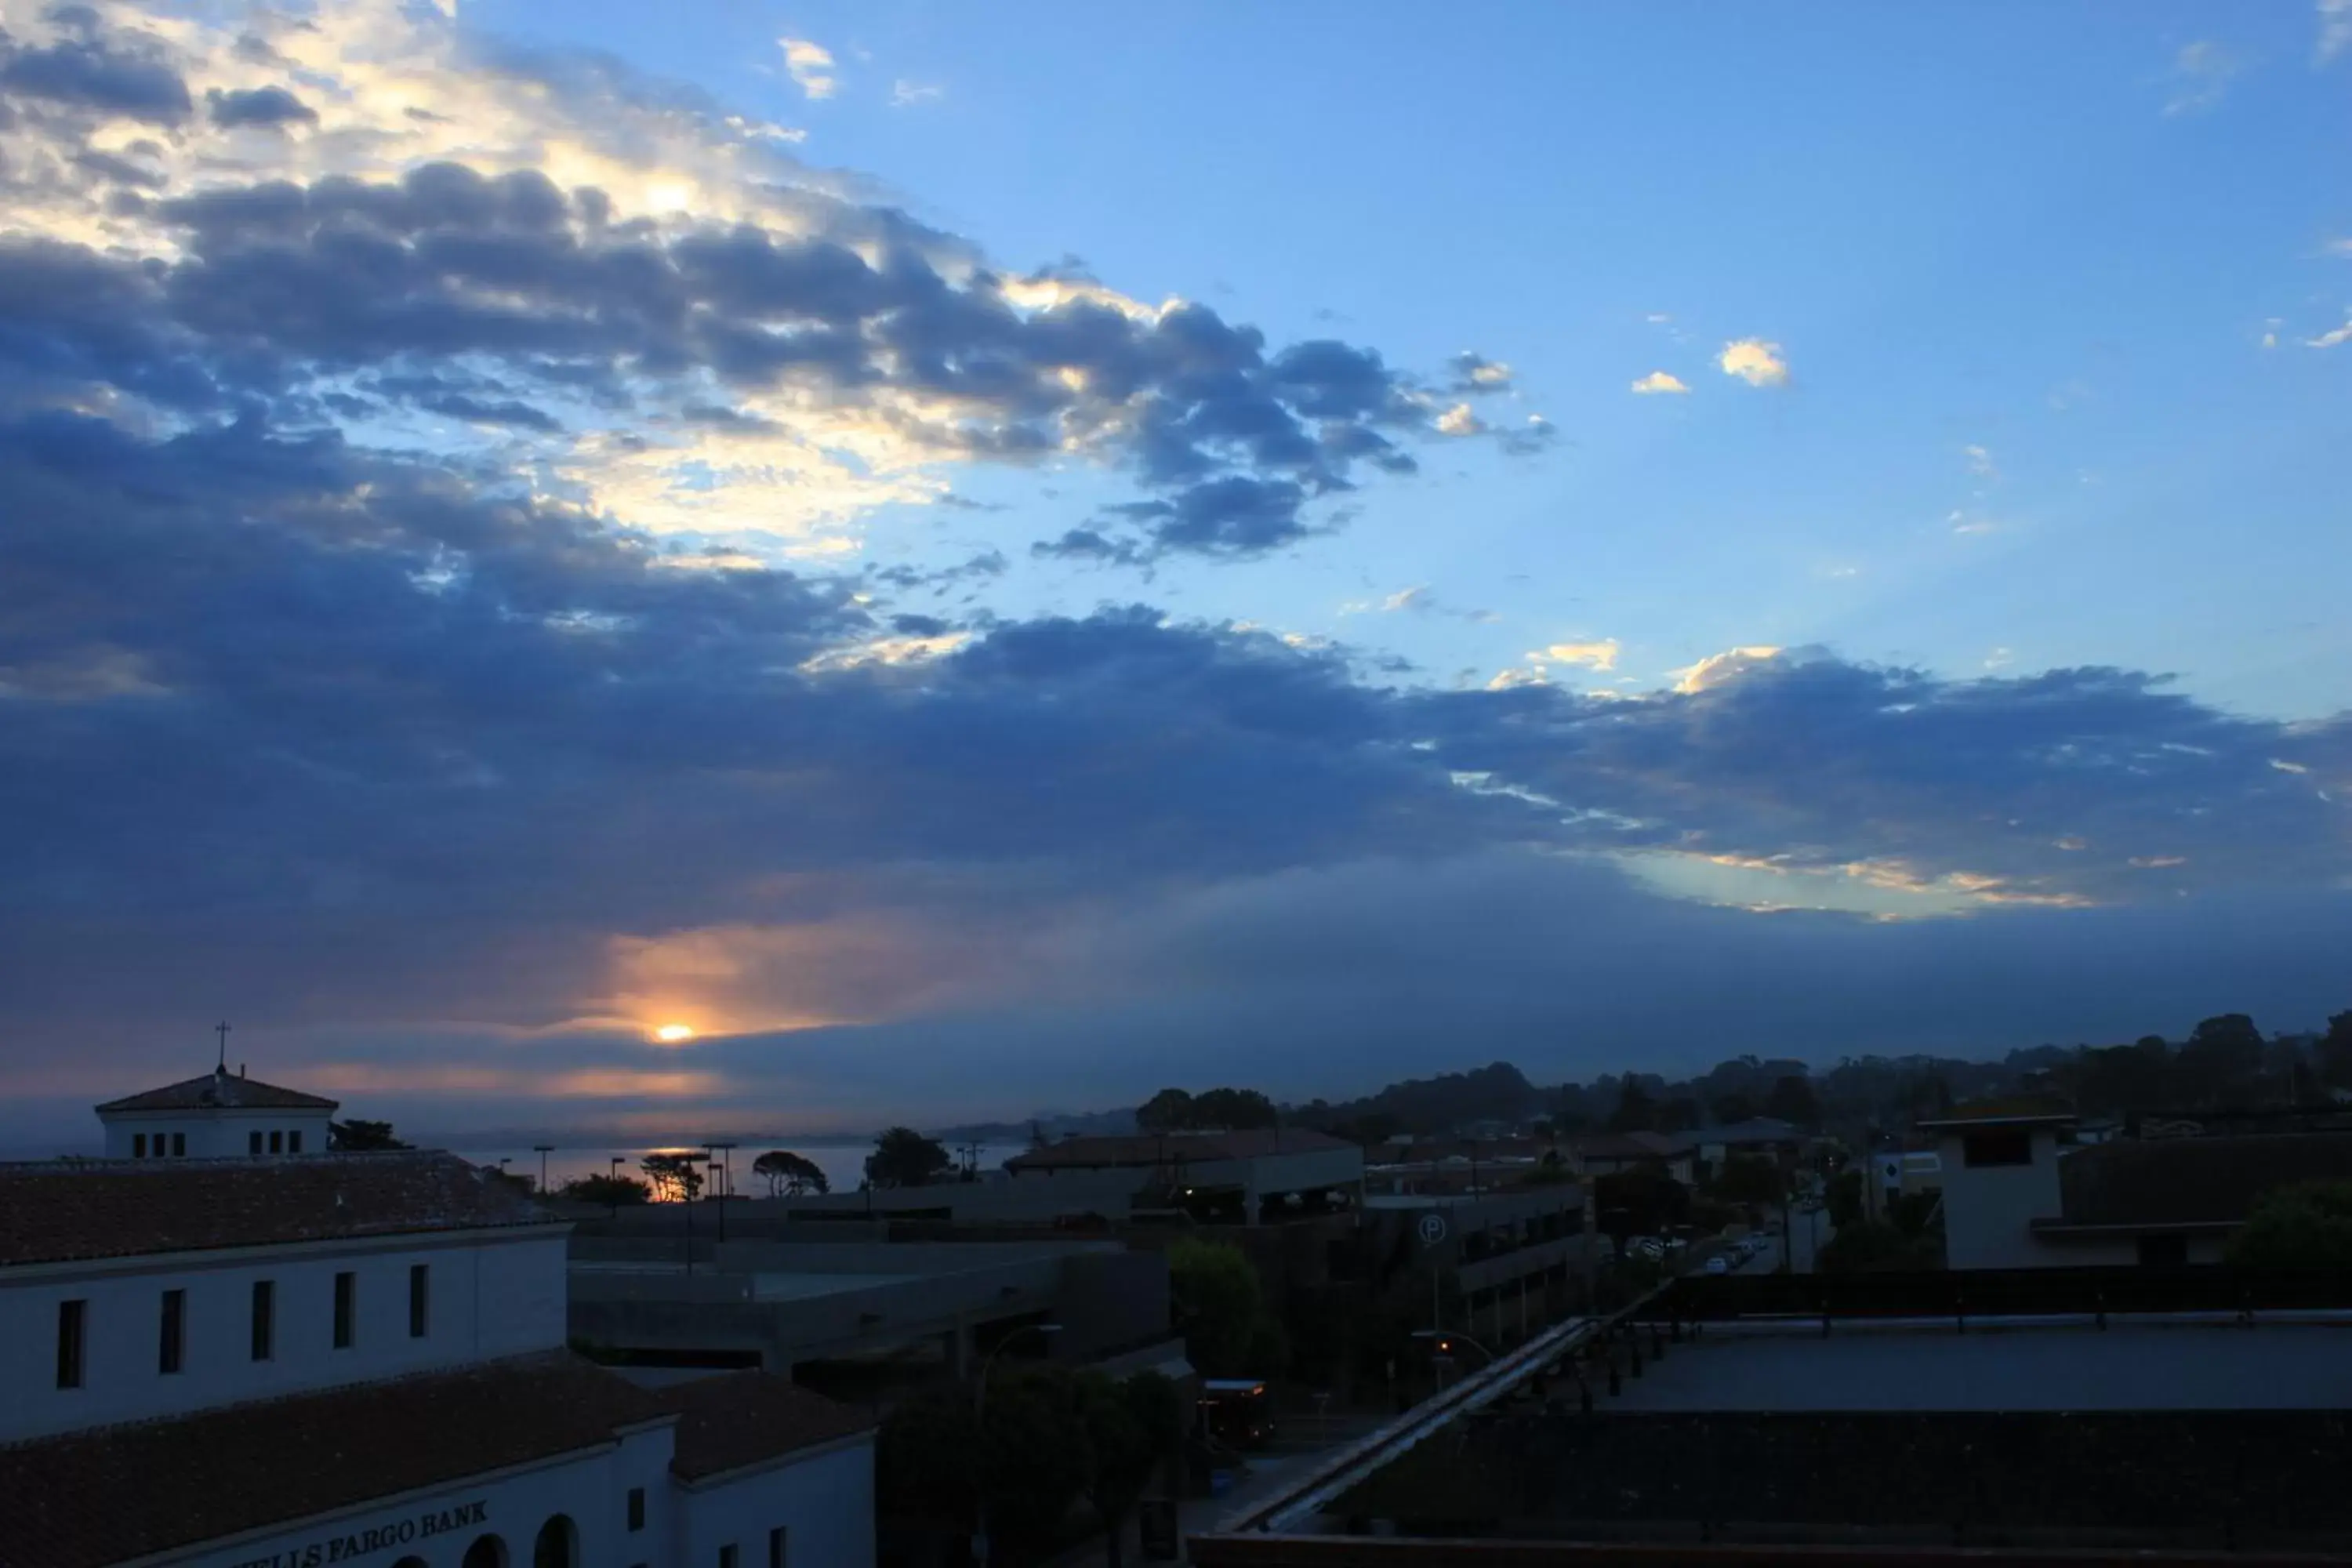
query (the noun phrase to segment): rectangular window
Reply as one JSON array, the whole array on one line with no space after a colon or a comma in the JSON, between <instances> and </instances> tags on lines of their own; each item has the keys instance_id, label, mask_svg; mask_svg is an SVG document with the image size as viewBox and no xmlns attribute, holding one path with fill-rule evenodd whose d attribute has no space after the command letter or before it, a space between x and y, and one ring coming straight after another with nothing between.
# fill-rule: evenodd
<instances>
[{"instance_id":1,"label":"rectangular window","mask_svg":"<svg viewBox=\"0 0 2352 1568\"><path fill-rule=\"evenodd\" d=\"M1963 1162L1967 1168L2026 1165L2032 1163L2032 1144L2030 1132L2021 1130L1989 1130L1964 1134L1962 1141Z\"/></svg>"},{"instance_id":2,"label":"rectangular window","mask_svg":"<svg viewBox=\"0 0 2352 1568\"><path fill-rule=\"evenodd\" d=\"M729 1542L719 1546L718 1553L718 1568L740 1568L738 1547L736 1543Z\"/></svg>"},{"instance_id":3,"label":"rectangular window","mask_svg":"<svg viewBox=\"0 0 2352 1568\"><path fill-rule=\"evenodd\" d=\"M257 1130L248 1133L248 1152L252 1155L260 1155L264 1151L262 1132Z\"/></svg>"},{"instance_id":4,"label":"rectangular window","mask_svg":"<svg viewBox=\"0 0 2352 1568\"><path fill-rule=\"evenodd\" d=\"M428 1265L415 1264L409 1268L409 1333L411 1338L425 1338L429 1330L429 1311L430 1280Z\"/></svg>"},{"instance_id":5,"label":"rectangular window","mask_svg":"<svg viewBox=\"0 0 2352 1568\"><path fill-rule=\"evenodd\" d=\"M334 1275L333 1300L332 1343L335 1349L351 1348L353 1342L353 1327L355 1288L355 1274L350 1271L340 1271Z\"/></svg>"},{"instance_id":6,"label":"rectangular window","mask_svg":"<svg viewBox=\"0 0 2352 1568\"><path fill-rule=\"evenodd\" d=\"M254 1281L251 1295L251 1360L257 1363L272 1360L274 1352L274 1282L267 1279Z\"/></svg>"},{"instance_id":7,"label":"rectangular window","mask_svg":"<svg viewBox=\"0 0 2352 1568\"><path fill-rule=\"evenodd\" d=\"M288 1134L288 1152L299 1154L302 1151L302 1132L299 1130L292 1130Z\"/></svg>"},{"instance_id":8,"label":"rectangular window","mask_svg":"<svg viewBox=\"0 0 2352 1568\"><path fill-rule=\"evenodd\" d=\"M83 1386L87 1301L79 1299L60 1301L58 1310L57 1342L57 1386L60 1389L75 1389Z\"/></svg>"},{"instance_id":9,"label":"rectangular window","mask_svg":"<svg viewBox=\"0 0 2352 1568\"><path fill-rule=\"evenodd\" d=\"M167 1375L178 1373L183 1371L184 1345L185 1291L175 1289L162 1293L159 1356L159 1373Z\"/></svg>"},{"instance_id":10,"label":"rectangular window","mask_svg":"<svg viewBox=\"0 0 2352 1568\"><path fill-rule=\"evenodd\" d=\"M283 1152L283 1132L278 1131L272 1131L268 1136L268 1146L270 1153L279 1153Z\"/></svg>"},{"instance_id":11,"label":"rectangular window","mask_svg":"<svg viewBox=\"0 0 2352 1568\"><path fill-rule=\"evenodd\" d=\"M2137 1263L2143 1268L2185 1268L2189 1262L2186 1237L2179 1234L2142 1235L2137 1238Z\"/></svg>"},{"instance_id":12,"label":"rectangular window","mask_svg":"<svg viewBox=\"0 0 2352 1568\"><path fill-rule=\"evenodd\" d=\"M626 1529L632 1532L642 1531L645 1527L646 1518L646 1490L642 1488L632 1488L627 1491L626 1505Z\"/></svg>"},{"instance_id":13,"label":"rectangular window","mask_svg":"<svg viewBox=\"0 0 2352 1568\"><path fill-rule=\"evenodd\" d=\"M768 1568L788 1568L788 1547L787 1528L781 1526L770 1529L768 1540Z\"/></svg>"},{"instance_id":14,"label":"rectangular window","mask_svg":"<svg viewBox=\"0 0 2352 1568\"><path fill-rule=\"evenodd\" d=\"M185 1132L175 1132L172 1135L173 1141L173 1155L179 1157L184 1157L186 1151Z\"/></svg>"},{"instance_id":15,"label":"rectangular window","mask_svg":"<svg viewBox=\"0 0 2352 1568\"><path fill-rule=\"evenodd\" d=\"M134 1158L145 1158L147 1153L147 1136L142 1133L135 1133L133 1139L132 1153Z\"/></svg>"}]
</instances>

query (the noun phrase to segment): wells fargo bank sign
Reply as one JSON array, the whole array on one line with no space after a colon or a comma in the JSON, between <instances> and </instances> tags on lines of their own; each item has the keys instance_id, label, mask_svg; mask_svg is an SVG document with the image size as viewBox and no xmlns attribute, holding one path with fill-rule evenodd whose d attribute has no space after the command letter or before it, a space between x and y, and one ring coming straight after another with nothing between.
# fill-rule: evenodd
<instances>
[{"instance_id":1,"label":"wells fargo bank sign","mask_svg":"<svg viewBox=\"0 0 2352 1568\"><path fill-rule=\"evenodd\" d=\"M478 1500L425 1510L361 1530L326 1537L234 1564L231 1568L323 1568L453 1531L488 1524L487 1501Z\"/></svg>"}]
</instances>

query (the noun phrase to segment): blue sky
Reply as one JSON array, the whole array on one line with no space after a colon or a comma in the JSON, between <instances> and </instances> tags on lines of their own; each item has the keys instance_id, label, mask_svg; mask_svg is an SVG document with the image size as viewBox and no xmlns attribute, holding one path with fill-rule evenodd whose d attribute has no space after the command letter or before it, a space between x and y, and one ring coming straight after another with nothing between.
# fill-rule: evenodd
<instances>
[{"instance_id":1,"label":"blue sky","mask_svg":"<svg viewBox=\"0 0 2352 1568\"><path fill-rule=\"evenodd\" d=\"M2352 622L2343 455L2352 422L2352 5L2139 5L1090 8L353 3L313 11L0 0L0 972L18 1044L0 1069L0 1141L191 1065L226 1015L262 1071L424 1127L830 1128L1104 1103L1234 1078L1303 1099L1505 1056L1541 1079L1777 1051L1809 1058L2133 1037L2231 1009L2296 1029L2352 1004Z\"/></svg>"}]
</instances>

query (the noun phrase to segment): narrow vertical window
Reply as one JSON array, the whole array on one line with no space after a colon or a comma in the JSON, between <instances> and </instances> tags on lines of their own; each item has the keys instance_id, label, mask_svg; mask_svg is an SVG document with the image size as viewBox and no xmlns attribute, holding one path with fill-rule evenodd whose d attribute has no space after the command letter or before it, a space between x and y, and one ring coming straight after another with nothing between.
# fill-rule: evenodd
<instances>
[{"instance_id":1,"label":"narrow vertical window","mask_svg":"<svg viewBox=\"0 0 2352 1568\"><path fill-rule=\"evenodd\" d=\"M147 1153L147 1136L142 1133L134 1133L132 1152L133 1158L145 1158Z\"/></svg>"},{"instance_id":2,"label":"narrow vertical window","mask_svg":"<svg viewBox=\"0 0 2352 1568\"><path fill-rule=\"evenodd\" d=\"M288 1152L299 1154L302 1151L302 1133L300 1130L293 1130L288 1133Z\"/></svg>"},{"instance_id":3,"label":"narrow vertical window","mask_svg":"<svg viewBox=\"0 0 2352 1568\"><path fill-rule=\"evenodd\" d=\"M738 1545L731 1542L719 1546L718 1553L718 1568L740 1568Z\"/></svg>"},{"instance_id":4,"label":"narrow vertical window","mask_svg":"<svg viewBox=\"0 0 2352 1568\"><path fill-rule=\"evenodd\" d=\"M429 1265L416 1264L409 1268L409 1333L412 1338L425 1338L429 1331L430 1288Z\"/></svg>"},{"instance_id":5,"label":"narrow vertical window","mask_svg":"<svg viewBox=\"0 0 2352 1568\"><path fill-rule=\"evenodd\" d=\"M262 1132L257 1130L248 1133L248 1152L252 1155L259 1155L264 1152Z\"/></svg>"},{"instance_id":6,"label":"narrow vertical window","mask_svg":"<svg viewBox=\"0 0 2352 1568\"><path fill-rule=\"evenodd\" d=\"M646 1521L646 1490L642 1488L633 1488L628 1490L626 1500L626 1529L632 1532L643 1531Z\"/></svg>"},{"instance_id":7,"label":"narrow vertical window","mask_svg":"<svg viewBox=\"0 0 2352 1568\"><path fill-rule=\"evenodd\" d=\"M283 1152L283 1133L279 1131L271 1131L268 1141L270 1153L278 1153Z\"/></svg>"},{"instance_id":8,"label":"narrow vertical window","mask_svg":"<svg viewBox=\"0 0 2352 1568\"><path fill-rule=\"evenodd\" d=\"M768 1568L788 1568L788 1535L786 1527L779 1526L770 1529L768 1540Z\"/></svg>"},{"instance_id":9,"label":"narrow vertical window","mask_svg":"<svg viewBox=\"0 0 2352 1568\"><path fill-rule=\"evenodd\" d=\"M255 1281L252 1288L251 1310L251 1359L256 1362L265 1362L272 1359L274 1352L274 1281L264 1279Z\"/></svg>"},{"instance_id":10,"label":"narrow vertical window","mask_svg":"<svg viewBox=\"0 0 2352 1568\"><path fill-rule=\"evenodd\" d=\"M160 1321L159 1373L167 1375L179 1373L183 1370L184 1343L185 1290L175 1289L162 1292Z\"/></svg>"},{"instance_id":11,"label":"narrow vertical window","mask_svg":"<svg viewBox=\"0 0 2352 1568\"><path fill-rule=\"evenodd\" d=\"M349 1271L340 1271L334 1275L333 1300L332 1343L335 1349L351 1348L353 1342L353 1326L355 1287L355 1274Z\"/></svg>"},{"instance_id":12,"label":"narrow vertical window","mask_svg":"<svg viewBox=\"0 0 2352 1568\"><path fill-rule=\"evenodd\" d=\"M186 1142L184 1132L175 1132L172 1135L173 1141L173 1155L183 1158L186 1152Z\"/></svg>"},{"instance_id":13,"label":"narrow vertical window","mask_svg":"<svg viewBox=\"0 0 2352 1568\"><path fill-rule=\"evenodd\" d=\"M60 1301L58 1309L57 1341L57 1386L61 1389L75 1389L83 1386L87 1301L79 1299Z\"/></svg>"}]
</instances>

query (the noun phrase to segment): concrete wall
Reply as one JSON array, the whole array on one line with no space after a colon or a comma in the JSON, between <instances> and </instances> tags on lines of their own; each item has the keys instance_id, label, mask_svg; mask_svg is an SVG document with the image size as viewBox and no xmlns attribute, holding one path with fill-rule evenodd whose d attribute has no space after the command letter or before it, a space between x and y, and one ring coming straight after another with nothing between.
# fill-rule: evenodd
<instances>
[{"instance_id":1,"label":"concrete wall","mask_svg":"<svg viewBox=\"0 0 2352 1568\"><path fill-rule=\"evenodd\" d=\"M1956 1269L2046 1266L2058 1261L2031 1232L2032 1220L2060 1217L2061 1211L2057 1133L2053 1128L2030 1130L2031 1161L2029 1164L1970 1167L1965 1162L1961 1134L1945 1131L1938 1140L1948 1267Z\"/></svg>"},{"instance_id":2,"label":"concrete wall","mask_svg":"<svg viewBox=\"0 0 2352 1568\"><path fill-rule=\"evenodd\" d=\"M32 1266L0 1273L0 1441L155 1416L562 1346L565 1336L565 1241L560 1229L535 1228L151 1257L94 1264ZM84 1300L83 1386L55 1386L60 1301ZM162 1294L172 1288L185 1291L182 1372L160 1372ZM274 1281L272 1356L262 1363L251 1359L252 1289L261 1279ZM332 1346L334 1275L355 1274L353 1343L343 1350ZM425 1337L409 1336L409 1268L416 1263L429 1268L430 1310Z\"/></svg>"},{"instance_id":3,"label":"concrete wall","mask_svg":"<svg viewBox=\"0 0 2352 1568\"><path fill-rule=\"evenodd\" d=\"M484 1533L497 1536L504 1545L508 1568L530 1568L537 1535L551 1518L568 1521L577 1543L579 1568L667 1568L674 1562L712 1568L717 1559L674 1560L670 1544L679 1533L678 1495L667 1468L674 1450L672 1431L666 1424L573 1457L480 1480L376 1500L362 1507L267 1531L169 1560L173 1568L257 1568L304 1563L309 1547L320 1545L322 1563L339 1541L377 1531L380 1540L373 1549L334 1556L336 1563L375 1568L458 1568L468 1547ZM425 1534L428 1522L471 1504L481 1504L482 1521ZM644 1489L646 1500L646 1527L635 1533L626 1529L626 1498L632 1489ZM764 1568L764 1559L745 1555L742 1568ZM856 1568L872 1563L869 1557L840 1559ZM863 1516L871 1520L870 1484ZM267 1488L269 1478L257 1475L252 1484Z\"/></svg>"},{"instance_id":4,"label":"concrete wall","mask_svg":"<svg viewBox=\"0 0 2352 1568\"><path fill-rule=\"evenodd\" d=\"M250 1157L253 1133L261 1134L261 1152L320 1153L330 1149L330 1111L320 1110L239 1110L210 1111L147 1111L110 1113L100 1117L104 1128L107 1158L133 1159L134 1135L147 1137L148 1157L181 1157L161 1154L173 1132L185 1136L185 1158ZM280 1149L270 1149L270 1135L278 1135ZM300 1148L287 1147L291 1138L299 1136ZM159 1135L167 1142L156 1143Z\"/></svg>"},{"instance_id":5,"label":"concrete wall","mask_svg":"<svg viewBox=\"0 0 2352 1568\"><path fill-rule=\"evenodd\" d=\"M873 1439L867 1436L792 1458L779 1465L680 1489L673 1519L674 1562L680 1568L717 1568L721 1545L734 1543L740 1568L769 1568L771 1531L784 1529L783 1568L871 1568L876 1557Z\"/></svg>"}]
</instances>

